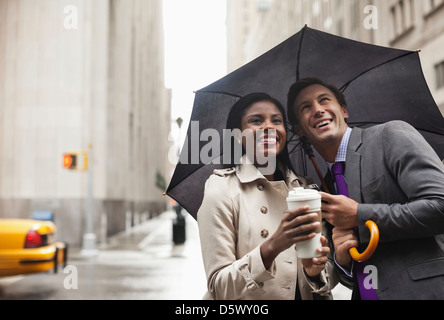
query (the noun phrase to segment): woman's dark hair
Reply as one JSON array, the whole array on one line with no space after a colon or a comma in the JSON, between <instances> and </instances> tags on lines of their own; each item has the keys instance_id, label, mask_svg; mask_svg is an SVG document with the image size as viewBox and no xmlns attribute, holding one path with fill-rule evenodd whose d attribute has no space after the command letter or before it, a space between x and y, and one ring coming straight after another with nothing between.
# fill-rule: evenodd
<instances>
[{"instance_id":1,"label":"woman's dark hair","mask_svg":"<svg viewBox=\"0 0 444 320\"><path fill-rule=\"evenodd\" d=\"M289 132L288 127L288 123L283 105L276 99L265 93L251 93L239 99L233 106L230 111L227 121L226 128L231 130L237 129L241 130L241 122L246 109L247 109L255 103L267 101L273 103L279 110L283 116L284 126L288 136ZM282 152L277 157L277 164L278 162L277 169L280 169L284 172L275 172L280 175L276 178L284 179L287 170L292 170L292 168L287 147L287 141L285 141L286 145ZM226 167L233 167L239 159L234 159L234 146L231 142L232 147L231 154L232 158L230 164L226 164ZM246 151L242 146L242 156Z\"/></svg>"},{"instance_id":2,"label":"woman's dark hair","mask_svg":"<svg viewBox=\"0 0 444 320\"><path fill-rule=\"evenodd\" d=\"M298 120L294 111L294 104L297 98L301 91L308 87L312 85L320 85L325 87L331 91L335 96L340 106L346 106L346 100L344 95L339 89L332 85L328 84L317 78L312 77L308 77L300 80L293 84L289 90L287 98L288 98L287 103L287 107L288 117L291 125L297 124Z\"/></svg>"}]
</instances>

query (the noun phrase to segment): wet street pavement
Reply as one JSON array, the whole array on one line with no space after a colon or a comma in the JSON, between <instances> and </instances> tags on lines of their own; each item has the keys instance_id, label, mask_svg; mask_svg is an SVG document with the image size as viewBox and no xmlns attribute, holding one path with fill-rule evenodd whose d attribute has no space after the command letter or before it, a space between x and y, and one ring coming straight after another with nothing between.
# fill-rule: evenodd
<instances>
[{"instance_id":1,"label":"wet street pavement","mask_svg":"<svg viewBox=\"0 0 444 320\"><path fill-rule=\"evenodd\" d=\"M193 218L187 216L186 231L187 241L182 245L175 245L172 241L172 222L176 214L172 211L168 211L159 216L116 236L111 238L106 246L100 246L98 255L92 258L86 258L81 255L79 249L70 249L68 265L73 267L65 268L65 274L60 266L58 274L48 273L12 277L0 278L0 299L75 300L91 299L110 300L114 299L143 300L177 300L181 299L200 300L205 292L206 284L200 250L197 225ZM78 277L75 284L75 272Z\"/></svg>"},{"instance_id":2,"label":"wet street pavement","mask_svg":"<svg viewBox=\"0 0 444 320\"><path fill-rule=\"evenodd\" d=\"M139 300L200 300L206 291L206 283L199 242L197 224L191 216L187 215L186 220L186 242L182 245L174 245L172 234L172 222L176 215L173 211L167 211L158 217L147 221L142 224L109 239L108 243L99 247L99 252L94 258L86 258L81 255L79 249L70 249L68 267L63 270L60 266L58 274L47 273L0 278L0 300ZM339 285L334 292L335 299L350 299L350 291Z\"/></svg>"}]
</instances>

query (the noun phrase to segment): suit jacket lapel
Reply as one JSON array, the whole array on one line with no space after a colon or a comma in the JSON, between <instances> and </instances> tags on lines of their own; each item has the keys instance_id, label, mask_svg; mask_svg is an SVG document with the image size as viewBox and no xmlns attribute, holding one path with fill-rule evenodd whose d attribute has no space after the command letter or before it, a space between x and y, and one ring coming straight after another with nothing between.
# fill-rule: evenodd
<instances>
[{"instance_id":1,"label":"suit jacket lapel","mask_svg":"<svg viewBox=\"0 0 444 320\"><path fill-rule=\"evenodd\" d=\"M345 173L350 196L352 199L360 203L362 202L361 193L361 155L358 151L362 143L362 129L358 128L353 128L348 145L347 151L346 164L346 173Z\"/></svg>"}]
</instances>

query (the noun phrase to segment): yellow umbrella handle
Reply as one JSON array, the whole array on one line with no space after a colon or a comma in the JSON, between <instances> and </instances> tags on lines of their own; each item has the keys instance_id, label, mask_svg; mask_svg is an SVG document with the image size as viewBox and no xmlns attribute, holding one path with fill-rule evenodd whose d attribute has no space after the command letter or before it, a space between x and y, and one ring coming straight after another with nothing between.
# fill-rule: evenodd
<instances>
[{"instance_id":1,"label":"yellow umbrella handle","mask_svg":"<svg viewBox=\"0 0 444 320\"><path fill-rule=\"evenodd\" d=\"M370 231L370 241L368 246L364 252L363 253L359 253L356 247L350 249L349 252L351 256L354 260L358 262L362 262L366 261L371 258L371 257L374 253L378 245L379 241L379 230L377 226L374 222L369 220L365 224Z\"/></svg>"}]
</instances>

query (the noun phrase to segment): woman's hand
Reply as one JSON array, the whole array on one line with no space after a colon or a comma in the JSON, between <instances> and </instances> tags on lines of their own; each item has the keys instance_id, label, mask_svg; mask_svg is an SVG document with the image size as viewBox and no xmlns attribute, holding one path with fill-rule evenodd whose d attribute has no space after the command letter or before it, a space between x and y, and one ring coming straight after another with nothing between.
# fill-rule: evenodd
<instances>
[{"instance_id":1,"label":"woman's hand","mask_svg":"<svg viewBox=\"0 0 444 320\"><path fill-rule=\"evenodd\" d=\"M309 277L318 277L324 268L328 260L327 256L330 252L330 248L328 246L328 240L323 236L321 236L321 243L322 247L318 248L316 251L322 255L319 257L314 258L310 259L301 259L302 264L306 273Z\"/></svg>"},{"instance_id":2,"label":"woman's hand","mask_svg":"<svg viewBox=\"0 0 444 320\"><path fill-rule=\"evenodd\" d=\"M266 269L270 268L275 258L283 251L289 248L296 243L308 240L314 238L316 235L316 231L320 226L317 213L306 213L311 209L307 206L305 206L291 211L285 214L275 233L265 242L261 246L261 254L264 265Z\"/></svg>"}]
</instances>

